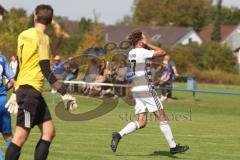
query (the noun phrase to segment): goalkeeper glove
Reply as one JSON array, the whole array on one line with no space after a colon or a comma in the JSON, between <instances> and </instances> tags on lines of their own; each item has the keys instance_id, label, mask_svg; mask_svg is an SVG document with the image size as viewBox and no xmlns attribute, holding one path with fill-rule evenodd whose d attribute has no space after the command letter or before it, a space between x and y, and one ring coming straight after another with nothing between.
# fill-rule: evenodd
<instances>
[{"instance_id":1,"label":"goalkeeper glove","mask_svg":"<svg viewBox=\"0 0 240 160\"><path fill-rule=\"evenodd\" d=\"M77 107L78 107L76 102L76 98L72 96L69 94L65 94L65 95L60 97L62 98L64 105L65 109L68 110L72 111L77 109Z\"/></svg>"},{"instance_id":2,"label":"goalkeeper glove","mask_svg":"<svg viewBox=\"0 0 240 160\"><path fill-rule=\"evenodd\" d=\"M18 105L16 99L16 95L17 94L13 93L12 94L5 106L5 108L9 111L7 112L17 114L19 106Z\"/></svg>"}]
</instances>

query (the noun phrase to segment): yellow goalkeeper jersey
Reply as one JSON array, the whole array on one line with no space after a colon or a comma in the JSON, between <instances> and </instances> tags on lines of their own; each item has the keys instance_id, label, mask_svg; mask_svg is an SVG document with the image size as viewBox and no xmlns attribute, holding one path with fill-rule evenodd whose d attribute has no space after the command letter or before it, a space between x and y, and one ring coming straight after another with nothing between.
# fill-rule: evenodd
<instances>
[{"instance_id":1,"label":"yellow goalkeeper jersey","mask_svg":"<svg viewBox=\"0 0 240 160\"><path fill-rule=\"evenodd\" d=\"M18 37L18 46L17 53L19 64L19 71L17 79L16 88L19 88L19 86L24 85L29 85L33 87L37 90L41 92L43 87L44 81L44 77L41 71L40 64L38 63L42 60L49 60L50 52L49 38L45 33L38 29L34 28L30 28L22 32Z\"/></svg>"}]
</instances>

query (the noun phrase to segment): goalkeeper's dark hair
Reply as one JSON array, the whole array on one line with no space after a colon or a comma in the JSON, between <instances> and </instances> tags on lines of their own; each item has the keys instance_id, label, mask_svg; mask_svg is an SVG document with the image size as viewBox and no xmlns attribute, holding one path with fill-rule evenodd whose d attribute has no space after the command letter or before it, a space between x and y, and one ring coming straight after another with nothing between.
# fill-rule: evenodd
<instances>
[{"instance_id":1,"label":"goalkeeper's dark hair","mask_svg":"<svg viewBox=\"0 0 240 160\"><path fill-rule=\"evenodd\" d=\"M47 25L51 23L52 22L53 14L53 9L50 5L40 4L42 5L38 5L35 9L35 14L37 17L37 22L42 24Z\"/></svg>"},{"instance_id":2,"label":"goalkeeper's dark hair","mask_svg":"<svg viewBox=\"0 0 240 160\"><path fill-rule=\"evenodd\" d=\"M128 39L133 46L135 47L137 44L142 38L142 33L143 35L142 31L138 30L133 31L129 36Z\"/></svg>"}]
</instances>

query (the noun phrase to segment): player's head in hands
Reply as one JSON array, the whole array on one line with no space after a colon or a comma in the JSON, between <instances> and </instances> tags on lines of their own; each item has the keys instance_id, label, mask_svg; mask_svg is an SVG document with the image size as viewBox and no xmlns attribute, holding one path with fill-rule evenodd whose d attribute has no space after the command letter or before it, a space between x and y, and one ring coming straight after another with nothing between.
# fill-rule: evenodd
<instances>
[{"instance_id":1,"label":"player's head in hands","mask_svg":"<svg viewBox=\"0 0 240 160\"><path fill-rule=\"evenodd\" d=\"M49 5L43 4L38 5L35 9L35 13L34 18L35 25L37 24L46 25L51 24L53 17L53 8Z\"/></svg>"},{"instance_id":2,"label":"player's head in hands","mask_svg":"<svg viewBox=\"0 0 240 160\"><path fill-rule=\"evenodd\" d=\"M145 48L145 47L147 43L147 39L146 37L141 30L136 30L134 31L129 35L128 40L130 41L134 48Z\"/></svg>"}]
</instances>

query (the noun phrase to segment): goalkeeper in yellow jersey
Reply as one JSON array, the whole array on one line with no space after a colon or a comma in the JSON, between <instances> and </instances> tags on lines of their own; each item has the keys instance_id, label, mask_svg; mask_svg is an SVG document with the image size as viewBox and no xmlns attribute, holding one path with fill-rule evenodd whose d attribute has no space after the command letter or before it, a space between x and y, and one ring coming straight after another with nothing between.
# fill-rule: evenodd
<instances>
[{"instance_id":1,"label":"goalkeeper in yellow jersey","mask_svg":"<svg viewBox=\"0 0 240 160\"><path fill-rule=\"evenodd\" d=\"M12 142L6 151L5 160L18 160L20 156L21 148L26 141L32 128L37 125L41 132L41 136L36 146L34 158L36 160L46 160L48 155L50 145L55 135L55 129L48 107L41 94L44 82L44 78L46 78L55 90L56 89L61 95L66 109L73 109L77 107L75 98L68 94L65 86L57 81L56 77L52 73L50 68L49 53L50 55L49 37L44 32L47 26L52 22L53 10L51 6L47 5L38 5L35 10L34 23L35 21L34 27L21 32L18 38L18 49L17 53L19 65L16 77L16 94L13 93L8 103L7 107L9 111L18 111L17 116L17 121L15 133ZM17 100L17 105L13 102Z\"/></svg>"}]
</instances>

